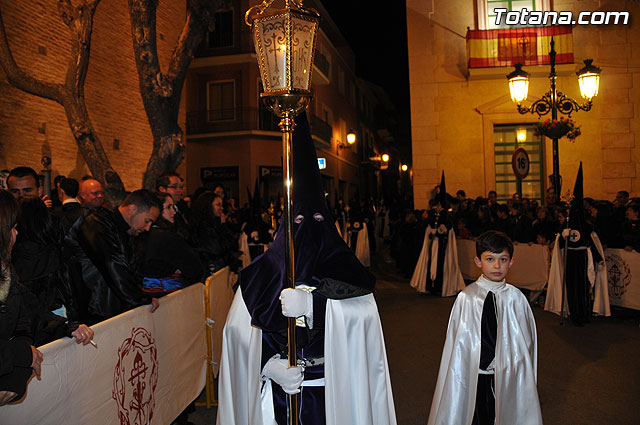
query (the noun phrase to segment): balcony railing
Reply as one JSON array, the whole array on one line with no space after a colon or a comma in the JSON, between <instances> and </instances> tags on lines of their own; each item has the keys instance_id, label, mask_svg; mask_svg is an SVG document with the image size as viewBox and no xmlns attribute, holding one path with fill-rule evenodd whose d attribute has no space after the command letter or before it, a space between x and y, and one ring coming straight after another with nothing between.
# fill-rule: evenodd
<instances>
[{"instance_id":1,"label":"balcony railing","mask_svg":"<svg viewBox=\"0 0 640 425\"><path fill-rule=\"evenodd\" d=\"M320 52L321 51L316 51L314 57L314 64L317 68L318 70L322 72L327 79L330 79L330 64L325 55Z\"/></svg>"},{"instance_id":2,"label":"balcony railing","mask_svg":"<svg viewBox=\"0 0 640 425\"><path fill-rule=\"evenodd\" d=\"M223 40L219 40L220 44L225 44L215 48L216 43L212 44L211 41L217 41L215 40L209 40L210 34L208 33L195 53L195 57L205 57L221 55L247 53L255 53L251 31L243 28L242 30L231 33L225 33L222 37L226 37L223 43Z\"/></svg>"},{"instance_id":3,"label":"balcony railing","mask_svg":"<svg viewBox=\"0 0 640 425\"><path fill-rule=\"evenodd\" d=\"M276 116L266 109L260 108L246 108L238 108L202 111L188 112L187 117L186 128L187 134L195 134L258 130L267 131L280 131L278 126L279 120Z\"/></svg>"},{"instance_id":4,"label":"balcony railing","mask_svg":"<svg viewBox=\"0 0 640 425\"><path fill-rule=\"evenodd\" d=\"M549 64L549 57L550 43L552 36L555 42L556 58L556 64L574 63L573 52L572 26L547 26L545 27L534 27L486 30L468 30L466 36L468 68L510 67L518 63L525 65L542 65Z\"/></svg>"},{"instance_id":5,"label":"balcony railing","mask_svg":"<svg viewBox=\"0 0 640 425\"><path fill-rule=\"evenodd\" d=\"M186 133L190 135L212 133L232 132L243 131L267 131L280 132L279 123L281 120L268 110L264 108L248 108L238 108L202 111L187 112ZM332 131L332 127L314 115L310 115L310 125L313 136L314 135L327 144L331 144Z\"/></svg>"},{"instance_id":6,"label":"balcony railing","mask_svg":"<svg viewBox=\"0 0 640 425\"><path fill-rule=\"evenodd\" d=\"M331 125L322 120L318 117L314 115L310 115L310 124L312 135L314 135L327 144L330 144L333 132Z\"/></svg>"}]
</instances>

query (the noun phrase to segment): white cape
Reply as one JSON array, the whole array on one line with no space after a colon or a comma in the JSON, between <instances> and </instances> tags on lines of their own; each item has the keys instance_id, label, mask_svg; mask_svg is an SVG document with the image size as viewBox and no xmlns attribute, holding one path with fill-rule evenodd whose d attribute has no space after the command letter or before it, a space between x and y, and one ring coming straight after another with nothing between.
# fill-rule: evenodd
<instances>
[{"instance_id":1,"label":"white cape","mask_svg":"<svg viewBox=\"0 0 640 425\"><path fill-rule=\"evenodd\" d=\"M458 295L451 312L435 391L428 423L430 425L466 425L471 424L475 407L480 355L482 309L489 289L495 294L498 327L496 340L495 365L496 425L542 425L542 420L537 390L537 339L535 321L527 300L518 289L508 284L492 282L481 276L475 283L468 286Z\"/></svg>"},{"instance_id":2,"label":"white cape","mask_svg":"<svg viewBox=\"0 0 640 425\"><path fill-rule=\"evenodd\" d=\"M367 224L363 222L363 227L358 233L356 244L355 254L358 259L364 267L370 267L370 252L368 232L367 228Z\"/></svg>"},{"instance_id":3,"label":"white cape","mask_svg":"<svg viewBox=\"0 0 640 425\"><path fill-rule=\"evenodd\" d=\"M466 287L459 266L456 240L454 231L449 229L447 244L443 266L444 268L443 273L442 296L446 297L455 295ZM426 230L421 252L409 284L419 292L426 293L426 287L427 273L430 273L431 279L435 279L436 271L436 263L434 260L431 265L431 270L427 269L429 262L429 258L437 255L438 243L436 239L429 238L429 235L438 231L428 226Z\"/></svg>"},{"instance_id":4,"label":"white cape","mask_svg":"<svg viewBox=\"0 0 640 425\"><path fill-rule=\"evenodd\" d=\"M603 248L599 239L596 233L592 232L591 237L600 256L603 260L595 265L596 272L594 269L593 258L588 250L588 275L592 289L594 294L593 313L604 316L611 316L608 289L608 282L607 269L604 259L605 257ZM559 234L555 240L551 265L548 281L548 287L544 310L560 315L562 307L562 284L564 269L564 248L560 247L559 238ZM566 296L565 298L565 312L569 313Z\"/></svg>"},{"instance_id":5,"label":"white cape","mask_svg":"<svg viewBox=\"0 0 640 425\"><path fill-rule=\"evenodd\" d=\"M343 300L328 300L325 315L325 405L327 425L396 425L395 412L382 330L374 295L369 295ZM265 396L261 403L261 358L262 336L261 330L250 325L251 320L239 288L227 318L224 331L219 386L218 425L274 425L273 411L268 411L272 401Z\"/></svg>"},{"instance_id":6,"label":"white cape","mask_svg":"<svg viewBox=\"0 0 640 425\"><path fill-rule=\"evenodd\" d=\"M242 253L243 253L242 262L242 266L243 268L250 264L252 260L250 254L248 243L248 237L246 233L242 231L240 234L239 239L239 248Z\"/></svg>"}]
</instances>

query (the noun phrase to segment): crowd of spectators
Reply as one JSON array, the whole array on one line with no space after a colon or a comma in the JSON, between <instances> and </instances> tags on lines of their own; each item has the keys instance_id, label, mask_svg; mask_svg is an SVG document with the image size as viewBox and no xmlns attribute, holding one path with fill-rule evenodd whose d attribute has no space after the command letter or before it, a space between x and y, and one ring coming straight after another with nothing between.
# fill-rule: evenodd
<instances>
[{"instance_id":1,"label":"crowd of spectators","mask_svg":"<svg viewBox=\"0 0 640 425\"><path fill-rule=\"evenodd\" d=\"M552 189L547 192L543 205L535 200L523 198L516 194L500 203L496 191L490 191L487 197L467 198L464 190L458 190L455 197L447 194L446 212L435 197L429 203L429 209L399 211L392 215L392 239L391 254L396 260L399 271L406 276L411 276L419 256L427 226L443 225L454 229L457 238L474 239L487 230L498 230L507 234L515 243L540 244L552 245L556 236L566 225L569 206L566 202L557 202ZM588 223L597 234L604 247L619 248L640 252L640 199L630 197L627 191L618 191L613 201L584 198L584 212Z\"/></svg>"},{"instance_id":2,"label":"crowd of spectators","mask_svg":"<svg viewBox=\"0 0 640 425\"><path fill-rule=\"evenodd\" d=\"M34 370L39 376L42 355L36 347L60 338L69 337L84 345L92 342L94 324L148 303L152 312L159 308L161 296L197 282L204 282L206 277L227 266L237 272L242 263L238 243L241 232L253 233L248 207L238 211L237 200L225 200L224 190L220 185L211 190L202 187L191 197L185 195L183 179L176 173L163 175L157 180L155 191L140 189L132 191L118 205L108 206L102 184L90 175L79 180L61 177L55 179L51 197L44 195L40 178L32 168L18 167L10 171L6 180L6 189L0 189L0 405L19 400L25 392L27 382ZM185 414L176 423L186 423ZM268 238L274 232L266 232Z\"/></svg>"}]
</instances>

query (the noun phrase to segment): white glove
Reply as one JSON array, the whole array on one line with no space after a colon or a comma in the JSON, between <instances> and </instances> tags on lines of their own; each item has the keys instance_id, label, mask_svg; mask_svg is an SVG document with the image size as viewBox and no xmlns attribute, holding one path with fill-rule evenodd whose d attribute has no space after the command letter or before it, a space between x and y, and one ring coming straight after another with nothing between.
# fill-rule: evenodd
<instances>
[{"instance_id":1,"label":"white glove","mask_svg":"<svg viewBox=\"0 0 640 425\"><path fill-rule=\"evenodd\" d=\"M280 295L283 316L296 318L297 317L311 315L313 308L313 299L312 294L304 290L287 288L282 291Z\"/></svg>"},{"instance_id":2,"label":"white glove","mask_svg":"<svg viewBox=\"0 0 640 425\"><path fill-rule=\"evenodd\" d=\"M300 392L300 387L303 381L302 367L298 366L291 368L288 367L288 360L284 359L281 359L279 353L267 361L262 371L262 376L266 377L277 383L288 394L295 394Z\"/></svg>"}]
</instances>

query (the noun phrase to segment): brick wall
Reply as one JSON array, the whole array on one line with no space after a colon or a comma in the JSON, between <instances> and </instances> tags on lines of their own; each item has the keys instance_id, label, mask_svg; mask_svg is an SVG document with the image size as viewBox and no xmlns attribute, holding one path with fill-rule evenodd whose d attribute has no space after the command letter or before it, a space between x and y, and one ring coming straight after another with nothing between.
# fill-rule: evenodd
<instances>
[{"instance_id":1,"label":"brick wall","mask_svg":"<svg viewBox=\"0 0 640 425\"><path fill-rule=\"evenodd\" d=\"M131 31L127 2L120 0L102 0L95 13L90 62L85 88L86 105L92 122L114 169L118 172L129 191L140 187L152 145L151 133L141 99L131 37ZM89 172L70 131L63 107L55 102L39 98L11 87L0 68L0 169L26 165L41 170L40 158L44 155L51 156L53 176L61 174L78 178ZM4 23L12 53L18 65L37 78L58 83L63 83L70 54L69 30L60 18L55 2L38 0L0 0ZM166 0L160 2L157 13L158 50L162 69L165 70L172 50L184 23L186 1L180 0ZM118 139L119 149L114 150L114 139Z\"/></svg>"}]
</instances>

